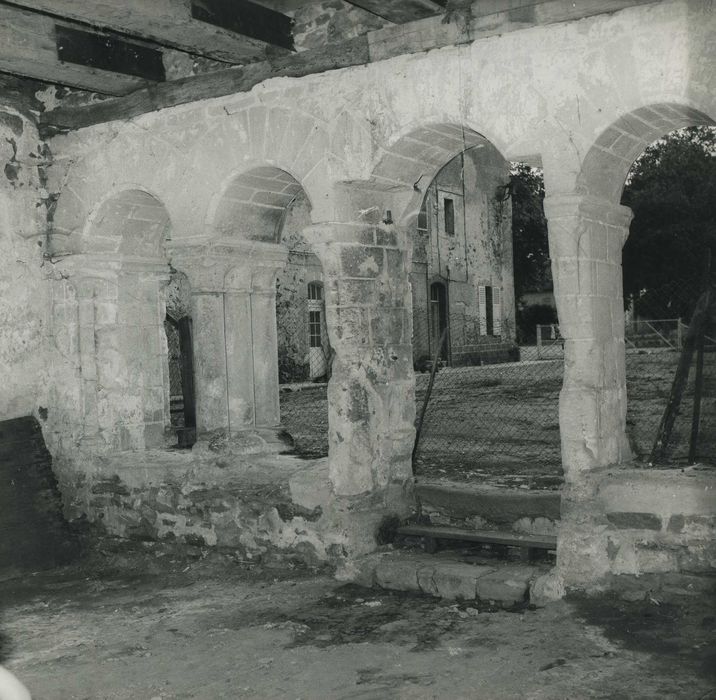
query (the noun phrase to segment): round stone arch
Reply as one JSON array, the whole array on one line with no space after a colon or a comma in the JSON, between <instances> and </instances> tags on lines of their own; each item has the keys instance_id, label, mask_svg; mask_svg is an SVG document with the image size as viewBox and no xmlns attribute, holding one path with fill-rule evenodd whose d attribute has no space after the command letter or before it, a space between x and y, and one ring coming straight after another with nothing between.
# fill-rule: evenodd
<instances>
[{"instance_id":1,"label":"round stone arch","mask_svg":"<svg viewBox=\"0 0 716 700\"><path fill-rule=\"evenodd\" d=\"M143 259L150 262L165 259L164 244L171 234L171 219L166 207L157 195L138 185L126 184L115 188L98 201L88 214L83 229L73 231L64 241L62 252L74 254L84 253L116 255ZM53 252L59 252L55 246Z\"/></svg>"},{"instance_id":2,"label":"round stone arch","mask_svg":"<svg viewBox=\"0 0 716 700\"><path fill-rule=\"evenodd\" d=\"M372 170L370 181L364 186L373 193L383 192L381 199L385 200L385 209L392 199L391 217L402 228L409 231L415 224L427 189L439 171L458 154L470 148L489 148L504 158L501 151L490 138L469 126L451 122L433 122L413 125L406 129L382 150Z\"/></svg>"},{"instance_id":3,"label":"round stone arch","mask_svg":"<svg viewBox=\"0 0 716 700\"><path fill-rule=\"evenodd\" d=\"M623 115L601 132L589 149L583 161L577 181L577 193L606 200L614 205L619 205L626 178L633 163L649 144L672 131L689 126L714 125L716 121L704 112L691 106L670 102L664 102L641 107Z\"/></svg>"},{"instance_id":4,"label":"round stone arch","mask_svg":"<svg viewBox=\"0 0 716 700\"><path fill-rule=\"evenodd\" d=\"M76 253L75 242L89 232L88 222L92 220L104 203L129 190L140 190L150 194L163 204L171 219L175 232L185 228L198 228L186 223L186 197L176 185L180 178L188 169L187 154L152 134L150 130L126 124L115 138L96 137L87 139L94 147L71 164L58 188L58 197L51 224L51 253Z\"/></svg>"},{"instance_id":5,"label":"round stone arch","mask_svg":"<svg viewBox=\"0 0 716 700\"><path fill-rule=\"evenodd\" d=\"M297 177L285 169L272 165L258 165L228 176L209 206L206 222L206 230L209 239L237 238L244 240L278 244L281 242L281 230L288 209L297 197L307 197L310 209L312 199L306 191Z\"/></svg>"}]
</instances>

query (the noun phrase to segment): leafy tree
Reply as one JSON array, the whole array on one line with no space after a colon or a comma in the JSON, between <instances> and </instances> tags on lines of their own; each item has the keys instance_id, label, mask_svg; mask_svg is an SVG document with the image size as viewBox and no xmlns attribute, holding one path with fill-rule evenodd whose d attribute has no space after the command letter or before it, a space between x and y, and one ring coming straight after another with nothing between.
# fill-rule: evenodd
<instances>
[{"instance_id":1,"label":"leafy tree","mask_svg":"<svg viewBox=\"0 0 716 700\"><path fill-rule=\"evenodd\" d=\"M700 292L706 250L711 249L714 260L712 268L716 268L716 129L709 127L691 127L673 132L649 146L635 162L628 176L621 202L633 209L634 216L623 252L624 294L626 307L632 305L637 314L643 317L658 318L690 317Z\"/></svg>"},{"instance_id":2,"label":"leafy tree","mask_svg":"<svg viewBox=\"0 0 716 700\"><path fill-rule=\"evenodd\" d=\"M551 278L547 231L547 223L543 209L543 202L545 194L543 176L541 170L522 163L514 163L511 171L510 186L512 203L513 255L514 264L515 294L518 301L527 291L540 291L551 287Z\"/></svg>"}]
</instances>

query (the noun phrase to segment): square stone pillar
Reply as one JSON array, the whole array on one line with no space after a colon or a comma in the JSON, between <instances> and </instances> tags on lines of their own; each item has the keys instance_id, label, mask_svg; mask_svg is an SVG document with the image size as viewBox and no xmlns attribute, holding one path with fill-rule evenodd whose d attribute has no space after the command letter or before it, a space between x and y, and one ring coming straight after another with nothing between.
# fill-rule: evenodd
<instances>
[{"instance_id":1,"label":"square stone pillar","mask_svg":"<svg viewBox=\"0 0 716 700\"><path fill-rule=\"evenodd\" d=\"M384 504L393 500L398 508L403 504L412 479L411 456L414 439L415 404L411 338L412 320L409 274L410 253L408 236L391 225L328 223L308 227L303 234L323 264L327 329L334 356L328 391L329 423L329 471L334 493L338 496L381 495Z\"/></svg>"},{"instance_id":2,"label":"square stone pillar","mask_svg":"<svg viewBox=\"0 0 716 700\"><path fill-rule=\"evenodd\" d=\"M87 254L68 257L58 263L63 274L76 289L79 362L82 407L81 412L81 444L93 451L156 448L164 444L164 429L169 417L165 413L163 370L166 354L160 310L160 286L168 280L168 265L159 261L146 261L105 254Z\"/></svg>"},{"instance_id":3,"label":"square stone pillar","mask_svg":"<svg viewBox=\"0 0 716 700\"><path fill-rule=\"evenodd\" d=\"M198 434L221 430L230 438L237 438L248 431L259 432L265 442L273 442L269 432L279 433L278 354L275 306L275 283L277 271L285 265L288 250L278 245L254 241L223 239L216 241L172 246L172 264L187 276L191 285L197 420ZM252 449L259 449L254 441Z\"/></svg>"}]
</instances>

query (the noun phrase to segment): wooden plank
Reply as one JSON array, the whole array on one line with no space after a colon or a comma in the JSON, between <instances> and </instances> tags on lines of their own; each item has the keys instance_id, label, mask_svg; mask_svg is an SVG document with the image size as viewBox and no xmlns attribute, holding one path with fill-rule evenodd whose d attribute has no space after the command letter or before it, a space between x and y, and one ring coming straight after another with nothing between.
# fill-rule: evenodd
<instances>
[{"instance_id":1,"label":"wooden plank","mask_svg":"<svg viewBox=\"0 0 716 700\"><path fill-rule=\"evenodd\" d=\"M368 63L369 57L367 38L363 36L338 45L273 59L236 68L223 70L164 83L141 89L121 99L112 99L81 107L60 108L43 113L40 118L41 130L44 136L119 119L126 120L144 113L195 101L248 91L254 86L270 78L279 76L298 77L340 68Z\"/></svg>"},{"instance_id":2,"label":"wooden plank","mask_svg":"<svg viewBox=\"0 0 716 700\"><path fill-rule=\"evenodd\" d=\"M12 0L13 4L56 17L63 17L90 25L127 34L192 53L231 63L245 63L264 56L269 42L240 34L235 31L192 18L190 0L91 0ZM246 4L245 0L231 0L236 7Z\"/></svg>"},{"instance_id":3,"label":"wooden plank","mask_svg":"<svg viewBox=\"0 0 716 700\"><path fill-rule=\"evenodd\" d=\"M191 0L191 12L194 19L212 24L242 35L263 41L268 44L290 50L294 49L292 30L293 20L287 16L273 10L246 0Z\"/></svg>"},{"instance_id":4,"label":"wooden plank","mask_svg":"<svg viewBox=\"0 0 716 700\"><path fill-rule=\"evenodd\" d=\"M147 81L136 76L119 74L96 67L84 66L62 62L57 55L55 32L56 24L67 27L71 24L55 22L52 18L0 4L0 71L57 84L66 85L111 95L123 95L147 85Z\"/></svg>"},{"instance_id":5,"label":"wooden plank","mask_svg":"<svg viewBox=\"0 0 716 700\"><path fill-rule=\"evenodd\" d=\"M447 0L346 0L350 4L356 6L391 22L401 24L443 13L447 5Z\"/></svg>"},{"instance_id":6,"label":"wooden plank","mask_svg":"<svg viewBox=\"0 0 716 700\"><path fill-rule=\"evenodd\" d=\"M57 56L62 61L137 77L151 81L165 81L165 73L161 51L127 41L116 35L101 34L76 28L58 25L55 29Z\"/></svg>"},{"instance_id":7,"label":"wooden plank","mask_svg":"<svg viewBox=\"0 0 716 700\"><path fill-rule=\"evenodd\" d=\"M454 528L438 526L406 525L397 529L398 534L404 536L415 536L436 539L444 539L468 541L489 544L496 544L508 546L552 550L556 548L556 537L547 535L522 535L510 532L465 530Z\"/></svg>"}]
</instances>

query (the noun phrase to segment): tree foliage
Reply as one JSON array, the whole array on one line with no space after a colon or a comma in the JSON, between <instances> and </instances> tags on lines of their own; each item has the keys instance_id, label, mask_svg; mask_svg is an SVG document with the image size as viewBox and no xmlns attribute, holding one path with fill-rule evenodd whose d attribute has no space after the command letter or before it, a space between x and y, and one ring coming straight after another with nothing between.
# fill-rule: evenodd
<instances>
[{"instance_id":1,"label":"tree foliage","mask_svg":"<svg viewBox=\"0 0 716 700\"><path fill-rule=\"evenodd\" d=\"M632 166L623 192L622 203L633 210L634 216L623 251L624 295L626 306L632 305L641 317L661 318L690 317L696 300L701 292L705 253L710 248L714 257L712 268L716 268L716 129L708 127L691 127L671 133L648 147Z\"/></svg>"},{"instance_id":2,"label":"tree foliage","mask_svg":"<svg viewBox=\"0 0 716 700\"><path fill-rule=\"evenodd\" d=\"M510 185L512 205L513 252L515 291L517 303L526 292L550 289L552 285L547 233L547 223L543 209L543 202L545 194L543 176L541 170L522 163L515 163L512 168Z\"/></svg>"}]
</instances>

